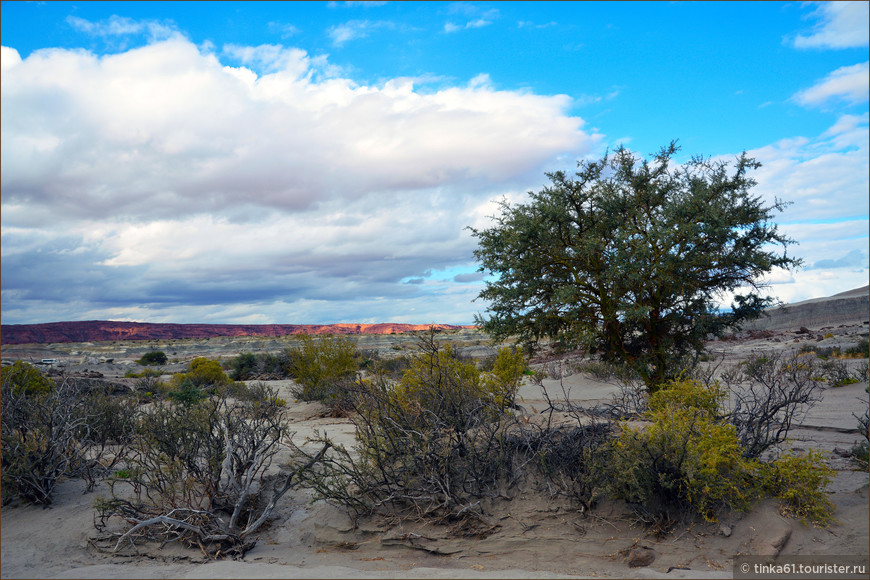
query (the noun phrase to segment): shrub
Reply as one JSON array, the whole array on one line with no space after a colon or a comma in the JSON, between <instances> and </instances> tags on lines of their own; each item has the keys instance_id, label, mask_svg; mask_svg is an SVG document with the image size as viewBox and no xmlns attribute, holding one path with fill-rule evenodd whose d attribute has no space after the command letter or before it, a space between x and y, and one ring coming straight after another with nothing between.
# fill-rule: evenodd
<instances>
[{"instance_id":1,"label":"shrub","mask_svg":"<svg viewBox=\"0 0 870 580\"><path fill-rule=\"evenodd\" d=\"M393 380L398 380L410 366L411 362L411 357L404 355L392 357L376 359L374 365L374 372Z\"/></svg>"},{"instance_id":2,"label":"shrub","mask_svg":"<svg viewBox=\"0 0 870 580\"><path fill-rule=\"evenodd\" d=\"M50 390L45 392L41 389L45 383L35 380L22 383L12 380L12 376L19 378L25 375L15 373L9 376L4 375L2 386L2 462L2 485L3 503L7 503L16 495L28 502L46 505L51 504L53 491L60 478L77 470L83 460L84 451L77 435L84 422L84 418L80 410L84 397L81 389L76 383L65 381L56 386L50 382Z\"/></svg>"},{"instance_id":3,"label":"shrub","mask_svg":"<svg viewBox=\"0 0 870 580\"><path fill-rule=\"evenodd\" d=\"M87 482L89 491L93 489L98 478L102 477L114 468L126 455L128 447L132 440L137 419L139 414L137 397L129 395L115 395L110 392L110 387L93 386L84 399L81 412L84 419L76 435L85 448L85 455L79 473Z\"/></svg>"},{"instance_id":4,"label":"shrub","mask_svg":"<svg viewBox=\"0 0 870 580\"><path fill-rule=\"evenodd\" d=\"M236 381L240 381L248 379L256 372L257 362L257 358L254 354L248 353L241 353L230 361L228 366L231 371L230 377Z\"/></svg>"},{"instance_id":5,"label":"shrub","mask_svg":"<svg viewBox=\"0 0 870 580\"><path fill-rule=\"evenodd\" d=\"M819 366L821 372L821 376L831 387L835 388L858 382L858 378L852 376L845 362L837 359L830 359L822 362Z\"/></svg>"},{"instance_id":6,"label":"shrub","mask_svg":"<svg viewBox=\"0 0 870 580\"><path fill-rule=\"evenodd\" d=\"M490 373L484 375L484 388L494 399L497 405L502 408L513 407L519 384L527 368L527 362L523 352L515 348L504 347L499 349Z\"/></svg>"},{"instance_id":7,"label":"shrub","mask_svg":"<svg viewBox=\"0 0 870 580\"><path fill-rule=\"evenodd\" d=\"M353 401L355 413L350 417L355 426L357 443L353 452L337 445L317 471L307 474L305 481L322 498L347 508L356 516L378 511L408 518L422 518L445 522L475 518L481 514L481 499L498 497L511 486L516 475L507 439L503 435L509 416L501 415L491 400L478 400L479 407L464 415L454 414L452 405L436 398L424 404L412 401L381 380L371 383L360 383ZM331 444L325 436L314 441Z\"/></svg>"},{"instance_id":8,"label":"shrub","mask_svg":"<svg viewBox=\"0 0 870 580\"><path fill-rule=\"evenodd\" d=\"M11 366L3 368L0 375L4 387L11 390L14 394L35 395L44 395L49 393L53 388L53 382L30 364L21 360L16 360Z\"/></svg>"},{"instance_id":9,"label":"shrub","mask_svg":"<svg viewBox=\"0 0 870 580\"><path fill-rule=\"evenodd\" d=\"M443 346L434 340L434 332L420 338L417 352L398 384L390 384L381 376L372 381L358 381L351 397L357 442L355 453L339 446L326 457L317 473L307 474L306 481L321 497L352 509L357 515L378 510L392 510L404 517L424 517L444 522L480 516L482 498L499 497L516 482L522 437L512 438L508 433L518 423L503 411L508 400L512 400L524 364L515 352L504 349L498 372L483 377L474 364L457 359L450 345ZM330 443L325 437L318 440Z\"/></svg>"},{"instance_id":10,"label":"shrub","mask_svg":"<svg viewBox=\"0 0 870 580\"><path fill-rule=\"evenodd\" d=\"M165 365L168 361L167 355L161 351L152 351L144 354L137 362L137 363L143 366L156 365Z\"/></svg>"},{"instance_id":11,"label":"shrub","mask_svg":"<svg viewBox=\"0 0 870 580\"><path fill-rule=\"evenodd\" d=\"M164 541L180 540L184 545L197 546L212 557L240 556L256 544L256 532L268 519L278 500L294 485L299 470L309 468L318 457L278 478L266 475L283 439L288 435L287 424L276 392L261 384L249 389L240 387L241 400L229 397L231 388L220 389L218 395L186 404L158 400L139 423L128 461L110 480L111 498L96 501L98 516L94 520L98 529L104 529L110 519L118 519L126 524L126 531L118 535L115 551L125 542L140 537L160 538ZM128 493L116 493L119 485L133 493L133 501L127 499Z\"/></svg>"},{"instance_id":12,"label":"shrub","mask_svg":"<svg viewBox=\"0 0 870 580\"><path fill-rule=\"evenodd\" d=\"M870 355L870 343L867 338L863 338L859 340L858 344L852 347L848 348L845 352L846 355L850 357L861 358L868 358Z\"/></svg>"},{"instance_id":13,"label":"shrub","mask_svg":"<svg viewBox=\"0 0 870 580\"><path fill-rule=\"evenodd\" d=\"M126 378L154 378L159 377L163 374L159 371L154 369L145 369L138 373L132 370L126 372L125 375Z\"/></svg>"},{"instance_id":14,"label":"shrub","mask_svg":"<svg viewBox=\"0 0 870 580\"><path fill-rule=\"evenodd\" d=\"M799 455L794 453L786 455L767 465L762 478L764 489L769 493L782 501L782 509L788 515L799 517L804 524L811 522L818 527L825 527L834 521L833 516L834 506L825 490L837 471L824 464L821 453L811 450L807 454Z\"/></svg>"},{"instance_id":15,"label":"shrub","mask_svg":"<svg viewBox=\"0 0 870 580\"><path fill-rule=\"evenodd\" d=\"M291 391L295 397L307 401L320 401L336 410L348 407L348 390L351 385L357 369L355 344L348 338L325 337L317 340L308 335L300 335L301 346L289 354L291 376L298 385Z\"/></svg>"},{"instance_id":16,"label":"shrub","mask_svg":"<svg viewBox=\"0 0 870 580\"><path fill-rule=\"evenodd\" d=\"M793 424L800 421L807 411L822 397L820 371L814 358L802 355L775 354L767 356L753 355L734 368L722 374L722 379L731 392L732 406L725 418L736 427L737 436L746 457L757 458L770 448L785 441Z\"/></svg>"},{"instance_id":17,"label":"shrub","mask_svg":"<svg viewBox=\"0 0 870 580\"><path fill-rule=\"evenodd\" d=\"M726 392L717 384L706 386L691 380L677 380L651 395L646 418L652 422L643 428L623 424L611 447L611 456L607 464L612 494L629 502L639 504L660 517L671 517L671 513L690 507L710 521L715 521L717 513L723 509L743 510L748 508L757 496L757 487L753 484L759 465L757 461L744 457L734 427L717 420L718 410Z\"/></svg>"}]
</instances>

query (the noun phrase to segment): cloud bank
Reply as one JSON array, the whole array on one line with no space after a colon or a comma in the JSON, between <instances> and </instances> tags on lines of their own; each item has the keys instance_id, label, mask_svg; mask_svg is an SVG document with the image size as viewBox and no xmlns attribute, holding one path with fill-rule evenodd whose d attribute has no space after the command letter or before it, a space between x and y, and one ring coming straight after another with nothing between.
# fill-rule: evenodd
<instances>
[{"instance_id":1,"label":"cloud bank","mask_svg":"<svg viewBox=\"0 0 870 580\"><path fill-rule=\"evenodd\" d=\"M471 322L471 308L450 314L458 293L466 304L479 292L479 278L459 276L454 280L429 280L432 271L471 263L474 244L464 227L481 224L494 197L540 183L542 173L556 157L578 158L596 146L600 136L584 131L582 119L568 114L570 98L494 89L481 80L434 90L418 79L396 78L377 86L360 85L339 75L326 59L280 45L199 47L177 34L142 47L100 57L83 50L40 49L23 61L13 47L2 48L3 323L82 319L96 312L125 312L121 317L194 322L217 317L229 322L337 322L364 310L376 321ZM137 24L119 19L99 25L107 33ZM66 302L70 312L58 313L51 301ZM428 281L424 284L402 284L413 277Z\"/></svg>"}]
</instances>

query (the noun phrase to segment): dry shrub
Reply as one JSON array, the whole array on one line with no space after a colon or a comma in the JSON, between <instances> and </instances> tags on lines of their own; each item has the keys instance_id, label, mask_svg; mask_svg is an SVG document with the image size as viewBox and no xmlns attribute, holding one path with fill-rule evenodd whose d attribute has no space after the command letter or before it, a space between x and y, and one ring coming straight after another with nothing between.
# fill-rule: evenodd
<instances>
[{"instance_id":1,"label":"dry shrub","mask_svg":"<svg viewBox=\"0 0 870 580\"><path fill-rule=\"evenodd\" d=\"M187 546L199 546L207 555L240 557L256 543L255 533L269 518L277 502L296 482L298 468L281 477L269 477L267 473L277 453L289 435L282 402L275 391L261 384L245 392L237 383L233 388L218 389L213 396L195 401L156 401L138 424L128 460L109 482L112 496L95 504L98 511L97 528L104 531L110 519L119 519L131 526L117 536L115 551L125 542L144 537L164 541L179 540Z\"/></svg>"},{"instance_id":2,"label":"dry shrub","mask_svg":"<svg viewBox=\"0 0 870 580\"><path fill-rule=\"evenodd\" d=\"M358 381L352 401L358 443L352 451L338 446L324 460L316 473L305 474L306 483L315 489L321 497L349 508L356 516L374 512L395 514L400 517L433 519L446 522L464 518L482 518L482 501L506 494L516 481L523 461L507 434L515 419L504 411L513 401L524 364L521 354L504 348L495 363L493 373L484 375L472 364L457 359L450 347L439 345L431 334L420 339L418 351L398 384L389 383L381 376L372 381Z\"/></svg>"}]
</instances>

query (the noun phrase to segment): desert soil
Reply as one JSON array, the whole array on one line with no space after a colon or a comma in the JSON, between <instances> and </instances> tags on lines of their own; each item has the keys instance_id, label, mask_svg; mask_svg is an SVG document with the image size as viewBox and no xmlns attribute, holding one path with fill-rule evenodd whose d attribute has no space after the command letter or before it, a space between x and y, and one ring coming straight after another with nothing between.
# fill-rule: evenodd
<instances>
[{"instance_id":1,"label":"desert soil","mask_svg":"<svg viewBox=\"0 0 870 580\"><path fill-rule=\"evenodd\" d=\"M304 489L288 494L255 548L240 561L204 561L200 553L171 545L161 548L145 545L113 555L101 548L93 522L93 501L107 492L103 486L87 494L81 481L65 481L58 487L54 504L48 509L15 503L2 507L2 578L542 578L621 577L731 578L734 556L778 552L782 555L866 555L868 551L868 475L840 453L859 441L856 416L867 407L868 382L825 390L823 400L809 412L802 426L791 433L791 447L820 450L838 474L828 490L836 506L836 524L821 530L780 515L776 501L766 500L746 514L734 513L715 524L695 522L677 525L664 536L654 537L623 504L607 503L586 514L566 503L536 495L519 497L492 510L493 533L484 538L466 537L446 527L415 524L381 527L377 521L364 521L355 529L343 510L312 499ZM109 343L3 347L3 358L59 358L67 363L66 372L121 377L145 351L158 347L177 360L180 371L193 356L231 356L242 351L278 350L286 346L286 339L214 339L163 344ZM805 344L850 346L868 331L866 318L828 327L748 332L708 345L713 356L727 366L757 351L795 350ZM319 404L295 402L288 396L289 413L299 445L316 430L325 431L340 443L351 444L355 433L349 420L325 417ZM560 380L546 379L542 387L557 398L565 388L572 401L589 405L608 400L617 387L575 373ZM468 354L481 357L493 351L485 337L470 329L442 335ZM376 349L384 355L411 349L412 337L398 335L360 337L359 347ZM526 413L533 414L546 406L541 387L530 383L522 385L519 398ZM645 566L629 567L629 556L641 548L654 560ZM286 392L291 383L277 380L273 384Z\"/></svg>"}]
</instances>

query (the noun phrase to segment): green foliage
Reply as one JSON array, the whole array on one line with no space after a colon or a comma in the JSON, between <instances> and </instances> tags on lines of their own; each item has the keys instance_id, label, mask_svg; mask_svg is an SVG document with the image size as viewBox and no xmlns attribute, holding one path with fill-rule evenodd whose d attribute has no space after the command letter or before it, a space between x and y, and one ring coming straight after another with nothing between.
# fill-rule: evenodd
<instances>
[{"instance_id":1,"label":"green foliage","mask_svg":"<svg viewBox=\"0 0 870 580\"><path fill-rule=\"evenodd\" d=\"M337 446L334 455L326 459L322 471L307 480L320 496L360 512L383 508L395 509L404 514L450 520L464 513L466 519L479 513L480 498L497 496L503 482L512 480L514 467L512 454L517 448L506 435L506 425L514 421L504 410L512 401L525 364L522 354L507 348L501 350L491 373L481 373L474 364L460 359L451 346L438 343L433 332L420 337L417 351L411 358L409 367L396 384L388 383L381 374L372 381L358 381L352 400L355 413L350 416L356 427L357 446L354 453Z\"/></svg>"},{"instance_id":2,"label":"green foliage","mask_svg":"<svg viewBox=\"0 0 870 580\"><path fill-rule=\"evenodd\" d=\"M296 351L292 349L279 353L241 353L227 362L225 366L229 371L230 378L236 381L249 380L257 378L276 380L284 379L290 376L291 360Z\"/></svg>"},{"instance_id":3,"label":"green foliage","mask_svg":"<svg viewBox=\"0 0 870 580\"><path fill-rule=\"evenodd\" d=\"M489 373L484 375L484 389L501 408L506 408L514 405L519 384L527 369L528 364L523 352L515 348L504 347L499 350L492 369Z\"/></svg>"},{"instance_id":4,"label":"green foliage","mask_svg":"<svg viewBox=\"0 0 870 580\"><path fill-rule=\"evenodd\" d=\"M185 407L189 407L195 405L209 396L190 379L186 379L177 384L173 385L174 388L166 393L167 397L173 401Z\"/></svg>"},{"instance_id":5,"label":"green foliage","mask_svg":"<svg viewBox=\"0 0 870 580\"><path fill-rule=\"evenodd\" d=\"M845 351L846 355L850 357L863 358L868 358L870 355L870 343L867 338L863 338L854 346L849 348Z\"/></svg>"},{"instance_id":6,"label":"green foliage","mask_svg":"<svg viewBox=\"0 0 870 580\"><path fill-rule=\"evenodd\" d=\"M161 351L151 351L145 354L136 362L142 366L157 365L165 365L168 361L167 355Z\"/></svg>"},{"instance_id":7,"label":"green foliage","mask_svg":"<svg viewBox=\"0 0 870 580\"><path fill-rule=\"evenodd\" d=\"M818 527L825 527L834 522L833 513L835 507L825 491L832 479L836 475L836 471L824 464L821 452L811 450L805 454L788 454L765 466L762 479L765 490L782 501L782 509L786 514L800 518L803 523L811 522Z\"/></svg>"},{"instance_id":8,"label":"green foliage","mask_svg":"<svg viewBox=\"0 0 870 580\"><path fill-rule=\"evenodd\" d=\"M3 368L0 375L4 387L10 389L17 394L34 395L47 395L54 387L54 383L37 369L28 363L21 360L16 360L13 365Z\"/></svg>"},{"instance_id":9,"label":"green foliage","mask_svg":"<svg viewBox=\"0 0 870 580\"><path fill-rule=\"evenodd\" d=\"M852 376L845 362L837 359L830 359L822 361L819 367L823 378L832 388L840 387L858 382L858 378Z\"/></svg>"},{"instance_id":10,"label":"green foliage","mask_svg":"<svg viewBox=\"0 0 870 580\"><path fill-rule=\"evenodd\" d=\"M516 335L522 343L534 343L543 337L586 347L610 360L630 363L651 391L674 377L702 351L708 335L717 336L760 314L772 299L761 297L762 276L776 267L790 269L800 265L801 261L769 250L772 244L788 245L794 242L778 232L771 218L786 205L779 201L768 207L751 191L757 183L747 174L761 165L744 154L737 159L732 173L728 164L696 157L681 166L670 163L679 148L672 142L650 162L640 161L624 147L596 162L580 161L576 179L561 171L548 174L551 184L538 192L529 192L530 202L514 206L504 201L493 228L472 231L479 244L475 254L483 270L495 275L478 297L489 302L489 318L476 320L497 340ZM716 300L724 293L747 287L753 290L736 296L728 314L717 313Z\"/></svg>"},{"instance_id":11,"label":"green foliage","mask_svg":"<svg viewBox=\"0 0 870 580\"><path fill-rule=\"evenodd\" d=\"M210 360L203 357L199 357L192 360L189 364L189 370L185 373L180 373L173 375L170 384L170 388L179 389L184 383L189 383L196 387L203 388L227 385L232 382L223 370L220 363L215 360Z\"/></svg>"},{"instance_id":12,"label":"green foliage","mask_svg":"<svg viewBox=\"0 0 870 580\"><path fill-rule=\"evenodd\" d=\"M420 351L412 356L410 364L395 389L399 401L405 406L431 410L449 425L465 424L468 415L484 411L489 412L495 409L499 412L513 405L518 387L527 363L521 351L505 347L500 348L491 373L481 373L473 363L460 360L450 344L440 345L434 339L434 335L422 338L418 343Z\"/></svg>"},{"instance_id":13,"label":"green foliage","mask_svg":"<svg viewBox=\"0 0 870 580\"><path fill-rule=\"evenodd\" d=\"M358 368L356 360L357 351L354 342L347 338L339 337L326 337L315 339L308 335L300 335L301 345L290 354L290 373L297 385L292 392L297 398L307 401L319 401L336 409L347 405L348 392Z\"/></svg>"},{"instance_id":14,"label":"green foliage","mask_svg":"<svg viewBox=\"0 0 870 580\"><path fill-rule=\"evenodd\" d=\"M611 456L607 464L612 495L639 504L658 514L666 514L689 506L710 521L716 521L717 513L724 509L747 510L758 496L758 488L754 483L760 464L755 460L744 458L734 427L717 420L717 411L726 393L716 384L709 386L690 380L674 381L650 396L649 409L645 416L651 423L645 426L634 427L624 423L611 447Z\"/></svg>"},{"instance_id":15,"label":"green foliage","mask_svg":"<svg viewBox=\"0 0 870 580\"><path fill-rule=\"evenodd\" d=\"M231 378L237 381L246 380L256 372L257 362L257 357L251 353L241 353L230 361L229 366L231 373Z\"/></svg>"},{"instance_id":16,"label":"green foliage","mask_svg":"<svg viewBox=\"0 0 870 580\"><path fill-rule=\"evenodd\" d=\"M215 360L210 360L203 357L197 357L190 362L188 372L173 375L168 386L158 384L152 385L156 390L173 401L185 406L194 405L207 398L209 393L213 393L217 390L224 390L232 386L232 382L223 370L219 362Z\"/></svg>"}]
</instances>

